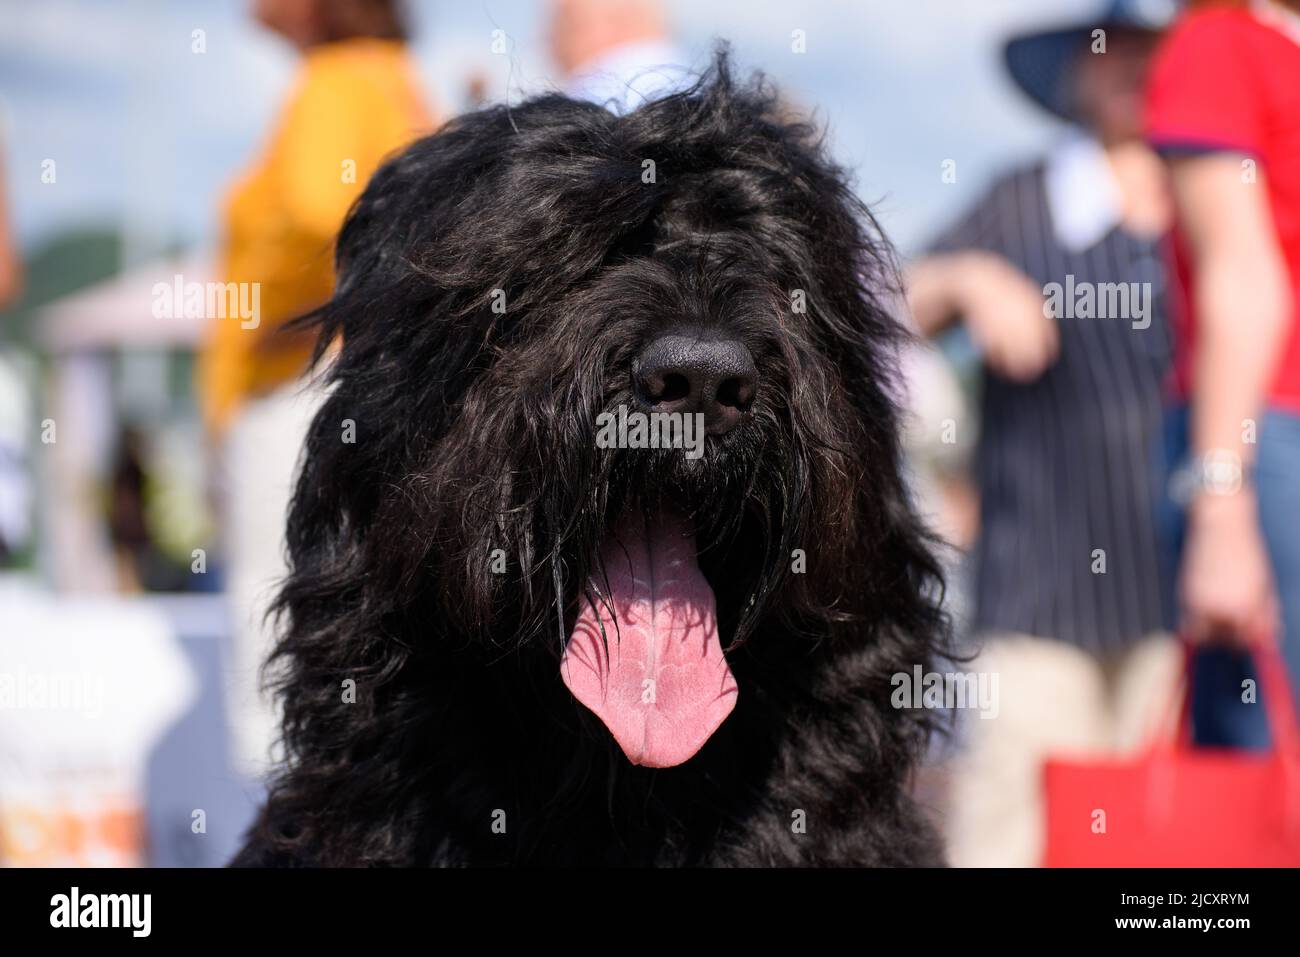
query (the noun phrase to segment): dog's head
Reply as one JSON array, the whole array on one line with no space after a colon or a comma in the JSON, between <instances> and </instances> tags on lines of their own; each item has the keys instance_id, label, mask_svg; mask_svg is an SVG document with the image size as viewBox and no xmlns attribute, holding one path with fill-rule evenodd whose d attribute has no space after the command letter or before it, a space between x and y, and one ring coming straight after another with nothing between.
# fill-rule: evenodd
<instances>
[{"instance_id":1,"label":"dog's head","mask_svg":"<svg viewBox=\"0 0 1300 957\"><path fill-rule=\"evenodd\" d=\"M312 429L290 530L296 577L283 600L298 625L313 616L334 633L328 614L365 616L369 642L392 641L416 656L421 641L482 649L484 659L533 654L605 723L633 763L678 764L695 754L747 690L727 662L744 643L840 641L930 629L933 604L922 596L935 573L903 494L891 384L898 329L881 304L893 275L886 245L810 126L793 120L765 86L736 84L721 57L697 87L622 115L555 95L463 116L387 163L371 182L340 233L337 293L321 313L322 343L342 341L329 370L332 392ZM377 656L374 671L390 677L397 665Z\"/></svg>"}]
</instances>

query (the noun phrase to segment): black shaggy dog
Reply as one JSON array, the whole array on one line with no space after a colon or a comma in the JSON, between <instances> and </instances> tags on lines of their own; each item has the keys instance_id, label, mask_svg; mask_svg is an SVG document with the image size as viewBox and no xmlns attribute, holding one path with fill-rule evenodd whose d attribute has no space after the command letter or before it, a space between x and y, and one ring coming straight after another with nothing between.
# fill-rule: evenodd
<instances>
[{"instance_id":1,"label":"black shaggy dog","mask_svg":"<svg viewBox=\"0 0 1300 957\"><path fill-rule=\"evenodd\" d=\"M318 316L322 344L342 342L329 370L330 394L311 429L288 528L292 573L278 600L287 631L278 649L287 758L237 865L909 865L941 863L937 838L907 789L930 728L922 713L891 707L891 675L927 665L945 642L938 569L904 491L892 383L900 332L880 302L894 278L888 246L809 126L791 121L762 80L739 84L722 54L696 87L622 115L556 95L463 116L389 161L370 182L338 238L338 290ZM702 415L703 457L676 448L604 448L597 440L604 412Z\"/></svg>"}]
</instances>

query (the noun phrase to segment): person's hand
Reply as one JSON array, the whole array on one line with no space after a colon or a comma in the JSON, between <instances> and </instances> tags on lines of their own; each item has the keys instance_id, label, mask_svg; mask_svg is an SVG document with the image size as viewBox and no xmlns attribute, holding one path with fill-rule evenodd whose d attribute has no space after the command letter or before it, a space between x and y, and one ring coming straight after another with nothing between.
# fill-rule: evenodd
<instances>
[{"instance_id":1,"label":"person's hand","mask_svg":"<svg viewBox=\"0 0 1300 957\"><path fill-rule=\"evenodd\" d=\"M1250 490L1246 488L1227 496L1199 495L1189 511L1188 535L1180 572L1180 589L1186 630L1193 642L1225 641L1245 646L1274 634L1277 623L1277 606L1266 548L1259 525L1256 499Z\"/></svg>"},{"instance_id":2,"label":"person's hand","mask_svg":"<svg viewBox=\"0 0 1300 957\"><path fill-rule=\"evenodd\" d=\"M1045 313L1043 295L1039 287L1002 257L986 253L969 253L963 258L960 303L969 332L981 349L987 365L1002 376L1018 382L1028 382L1037 378L1056 358L1059 348L1059 334L1056 321Z\"/></svg>"}]
</instances>

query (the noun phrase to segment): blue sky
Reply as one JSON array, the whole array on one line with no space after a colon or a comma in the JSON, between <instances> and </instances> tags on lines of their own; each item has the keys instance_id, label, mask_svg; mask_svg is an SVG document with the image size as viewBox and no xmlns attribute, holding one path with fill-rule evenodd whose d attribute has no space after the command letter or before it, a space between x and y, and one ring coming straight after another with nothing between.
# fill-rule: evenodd
<instances>
[{"instance_id":1,"label":"blue sky","mask_svg":"<svg viewBox=\"0 0 1300 957\"><path fill-rule=\"evenodd\" d=\"M128 235L128 259L145 260L172 236L198 246L213 242L217 201L234 174L253 157L293 74L292 51L250 21L245 0L0 0L0 115L10 209L24 248L77 225L117 225ZM1022 98L1000 69L999 40L1016 29L1070 20L1104 5L1092 0L673 0L668 4L680 41L694 63L703 63L715 37L730 40L742 66L765 70L792 99L815 108L828 124L835 155L857 173L859 193L874 204L891 236L905 249L956 214L1001 167L1032 154L1060 131ZM554 85L545 43L546 0L414 0L416 52L427 91L446 109L459 108L470 71L486 74L494 99L522 96ZM491 54L492 30L504 29L512 41L509 57ZM944 159L957 160L957 184L944 184L939 175ZM55 184L41 183L42 162L50 158L58 164ZM791 53L791 31L805 30L807 53ZM207 53L191 53L191 33L205 31Z\"/></svg>"}]
</instances>

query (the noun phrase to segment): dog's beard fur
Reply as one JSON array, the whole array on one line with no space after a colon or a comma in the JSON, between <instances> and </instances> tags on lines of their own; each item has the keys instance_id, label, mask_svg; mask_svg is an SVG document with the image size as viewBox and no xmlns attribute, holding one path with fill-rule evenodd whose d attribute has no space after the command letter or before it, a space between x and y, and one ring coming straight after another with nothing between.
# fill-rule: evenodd
<instances>
[{"instance_id":1,"label":"dog's beard fur","mask_svg":"<svg viewBox=\"0 0 1300 957\"><path fill-rule=\"evenodd\" d=\"M288 758L241 862L370 863L917 863L937 860L933 837L906 795L906 776L926 741L925 717L889 706L890 676L928 662L944 636L937 568L905 496L890 387L899 332L878 298L891 288L892 263L874 224L806 126L786 120L763 85L737 86L722 56L697 87L622 116L556 95L464 116L389 162L373 179L339 235L337 293L318 315L322 344L343 343L327 372L331 391L311 430L288 529L292 571L278 601L286 634L277 651ZM720 636L740 690L736 709L691 761L664 771L635 767L561 682L559 662L584 594L599 599L603 570L593 560L608 529L628 509L652 514L671 505L694 523L701 567L716 595ZM632 360L649 339L672 327L722 331L746 344L758 369L758 397L738 429L708 438L703 460L689 463L681 450L598 449L597 415L633 405ZM344 703L345 680L356 681L356 703ZM643 181L645 159L655 161L655 182ZM803 573L792 571L797 548L807 557ZM340 439L350 419L356 442Z\"/></svg>"}]
</instances>

